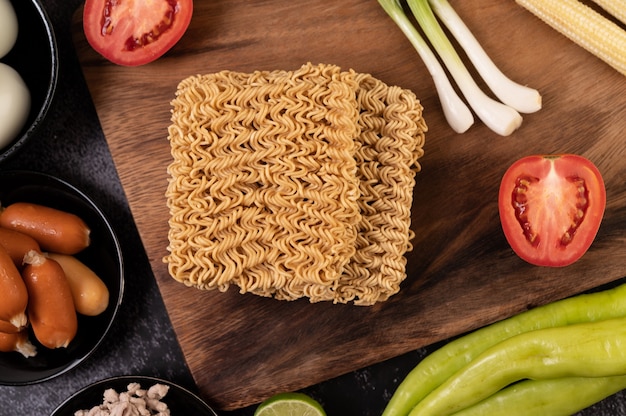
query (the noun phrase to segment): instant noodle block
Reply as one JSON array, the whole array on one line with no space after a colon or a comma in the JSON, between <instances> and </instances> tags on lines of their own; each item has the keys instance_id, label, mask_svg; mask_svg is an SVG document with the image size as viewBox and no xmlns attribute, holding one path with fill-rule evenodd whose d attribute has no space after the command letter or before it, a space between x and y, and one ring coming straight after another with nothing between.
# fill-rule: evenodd
<instances>
[{"instance_id":1,"label":"instant noodle block","mask_svg":"<svg viewBox=\"0 0 626 416\"><path fill-rule=\"evenodd\" d=\"M172 105L172 117L168 132L172 157L168 170L167 205L170 213L168 254L164 259L173 278L187 286L224 291L234 284L241 291L288 301L306 297L312 302L327 301L368 305L385 300L397 292L406 275L404 254L411 249L410 215L416 173L421 169L418 160L423 154L425 126L419 101L411 91L386 84L370 75L342 70L339 66L309 63L294 71L223 72L188 77L179 84Z\"/></svg>"}]
</instances>

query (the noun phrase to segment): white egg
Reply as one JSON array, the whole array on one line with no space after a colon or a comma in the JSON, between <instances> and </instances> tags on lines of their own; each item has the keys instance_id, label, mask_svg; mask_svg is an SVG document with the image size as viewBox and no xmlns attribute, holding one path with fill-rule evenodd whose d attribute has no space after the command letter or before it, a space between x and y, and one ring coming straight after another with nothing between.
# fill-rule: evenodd
<instances>
[{"instance_id":1,"label":"white egg","mask_svg":"<svg viewBox=\"0 0 626 416\"><path fill-rule=\"evenodd\" d=\"M29 114L31 98L28 88L18 72L6 64L0 63L0 148L4 148L16 138L27 120Z\"/></svg>"},{"instance_id":2,"label":"white egg","mask_svg":"<svg viewBox=\"0 0 626 416\"><path fill-rule=\"evenodd\" d=\"M18 21L13 6L9 0L0 0L0 58L4 57L12 48L17 38L18 32Z\"/></svg>"}]
</instances>

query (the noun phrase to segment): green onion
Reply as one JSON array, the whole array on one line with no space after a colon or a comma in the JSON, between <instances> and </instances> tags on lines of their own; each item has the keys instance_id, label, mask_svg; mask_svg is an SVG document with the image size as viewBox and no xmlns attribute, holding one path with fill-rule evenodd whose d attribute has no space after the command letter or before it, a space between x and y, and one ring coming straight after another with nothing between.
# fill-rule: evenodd
<instances>
[{"instance_id":1,"label":"green onion","mask_svg":"<svg viewBox=\"0 0 626 416\"><path fill-rule=\"evenodd\" d=\"M529 113L537 111L541 108L541 96L536 90L519 84L506 77L496 66L483 49L462 20L446 0L406 0L409 7L417 22L448 71L440 65L439 60L405 14L399 0L377 0L417 50L433 78L448 122L456 132L461 133L470 127L473 122L471 112L456 94L447 77L447 72L451 75L473 112L493 131L503 136L511 135L523 123L520 113ZM499 101L489 96L482 91L475 81L436 18L439 17L457 40L480 75Z\"/></svg>"},{"instance_id":2,"label":"green onion","mask_svg":"<svg viewBox=\"0 0 626 416\"><path fill-rule=\"evenodd\" d=\"M531 113L540 110L542 104L541 97L537 90L516 83L503 74L492 61L474 36L447 0L428 0L434 12L449 30L461 46L480 75L494 94L505 104L523 113Z\"/></svg>"},{"instance_id":3,"label":"green onion","mask_svg":"<svg viewBox=\"0 0 626 416\"><path fill-rule=\"evenodd\" d=\"M428 45L409 20L405 14L398 0L378 0L379 3L408 39L416 50L420 56L433 79L447 122L456 133L463 133L473 124L474 119L470 110L460 98L450 83L445 71Z\"/></svg>"},{"instance_id":4,"label":"green onion","mask_svg":"<svg viewBox=\"0 0 626 416\"><path fill-rule=\"evenodd\" d=\"M489 97L480 89L465 66L457 52L439 24L427 0L407 0L408 5L417 21L452 76L471 107L478 116L490 129L499 134L505 136L509 135L521 125L523 119L516 110Z\"/></svg>"}]
</instances>

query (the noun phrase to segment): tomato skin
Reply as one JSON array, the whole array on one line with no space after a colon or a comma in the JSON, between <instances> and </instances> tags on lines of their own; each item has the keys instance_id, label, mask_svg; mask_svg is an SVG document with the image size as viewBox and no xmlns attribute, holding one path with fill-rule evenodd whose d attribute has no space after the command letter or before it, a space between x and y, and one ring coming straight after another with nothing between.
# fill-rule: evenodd
<instances>
[{"instance_id":1,"label":"tomato skin","mask_svg":"<svg viewBox=\"0 0 626 416\"><path fill-rule=\"evenodd\" d=\"M592 162L581 156L569 154L561 155L536 155L524 157L512 164L503 176L500 187L498 204L501 223L506 239L513 250L520 258L533 265L553 267L562 267L574 263L586 253L594 240L603 217L606 204L606 191L601 173Z\"/></svg>"},{"instance_id":2,"label":"tomato skin","mask_svg":"<svg viewBox=\"0 0 626 416\"><path fill-rule=\"evenodd\" d=\"M86 0L83 13L83 27L86 38L91 47L107 59L116 64L126 66L137 66L149 63L159 58L174 46L188 29L193 13L193 0L160 0L148 2L143 0Z\"/></svg>"}]
</instances>

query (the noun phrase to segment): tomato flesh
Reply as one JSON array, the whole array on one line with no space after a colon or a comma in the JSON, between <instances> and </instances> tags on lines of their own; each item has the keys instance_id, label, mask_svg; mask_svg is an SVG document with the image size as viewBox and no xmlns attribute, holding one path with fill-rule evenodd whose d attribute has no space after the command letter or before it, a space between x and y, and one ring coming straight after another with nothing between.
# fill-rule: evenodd
<instances>
[{"instance_id":1,"label":"tomato flesh","mask_svg":"<svg viewBox=\"0 0 626 416\"><path fill-rule=\"evenodd\" d=\"M141 65L154 61L160 57L177 43L186 31L190 23L193 11L193 0L156 0L152 1L136 0L86 0L83 15L83 27L88 42L94 49L110 61L120 65L133 66Z\"/></svg>"},{"instance_id":2,"label":"tomato flesh","mask_svg":"<svg viewBox=\"0 0 626 416\"><path fill-rule=\"evenodd\" d=\"M524 260L534 265L559 267L571 264L579 259L589 249L598 231L603 215L606 203L606 194L602 177L599 171L588 159L575 155L545 155L525 157L514 163L503 176L499 194L499 210L501 222L505 236L515 253Z\"/></svg>"}]
</instances>

